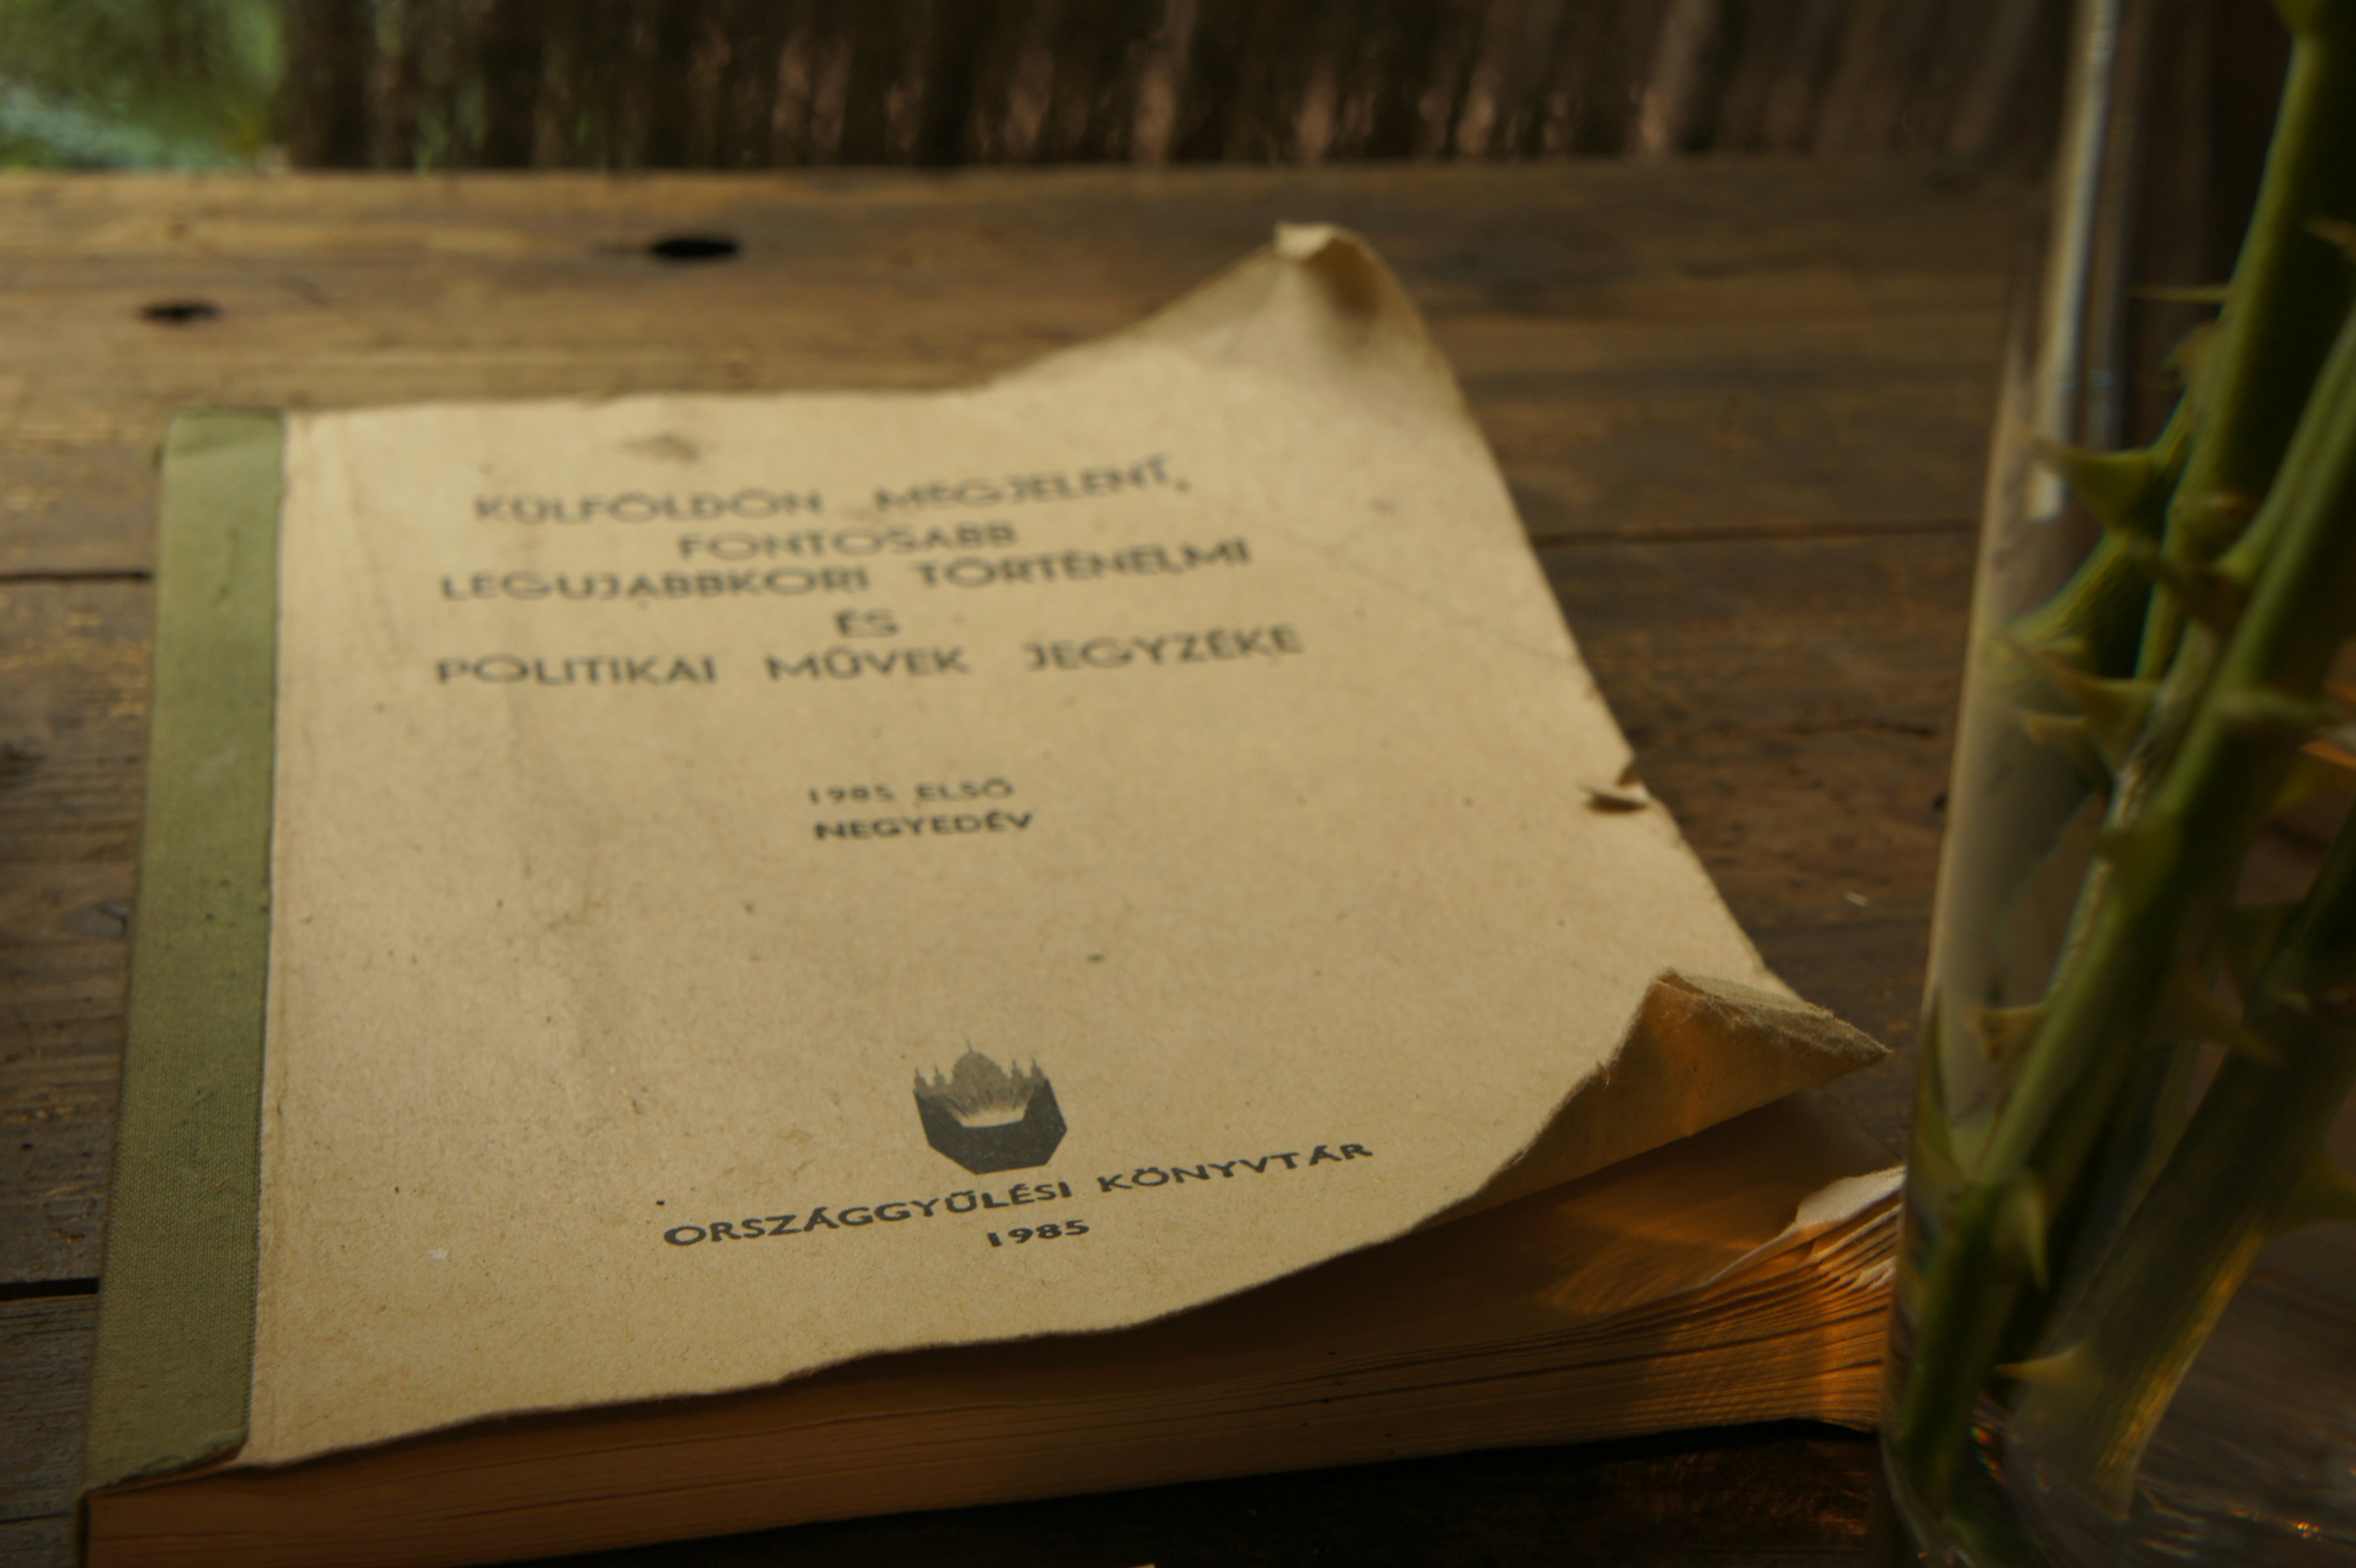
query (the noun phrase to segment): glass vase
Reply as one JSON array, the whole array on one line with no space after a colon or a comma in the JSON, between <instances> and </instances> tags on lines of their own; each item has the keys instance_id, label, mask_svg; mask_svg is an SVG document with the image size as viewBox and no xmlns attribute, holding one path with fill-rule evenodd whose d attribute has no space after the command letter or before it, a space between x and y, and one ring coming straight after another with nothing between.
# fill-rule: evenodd
<instances>
[{"instance_id":1,"label":"glass vase","mask_svg":"<svg viewBox=\"0 0 2356 1568\"><path fill-rule=\"evenodd\" d=\"M2159 652L2222 667L2250 594L2227 573L2172 566L2156 543L2136 543L2137 507L2175 520L2146 490L2184 450L2179 384L2201 375L2215 303L2188 285L2224 276L2249 210L2215 170L2188 197L2187 163L2226 141L2214 124L2186 123L2179 89L2240 13L2182 0L2081 0L2071 27L2071 80L2045 216L2017 282L1987 496L1923 1020L1903 1235L1894 1299L1883 1452L1906 1562L1990 1567L2356 1563L2356 1188L2332 1173L2356 1162L2346 1083L2356 1074L2356 895L2340 896L2356 744L2345 722L2349 655L2300 691L2297 729L2223 759L2261 804L2172 837L2151 828L2160 797L2189 780L2193 699L2173 741L2165 728L2192 677ZM2318 323L2319 360L2336 323Z\"/></svg>"}]
</instances>

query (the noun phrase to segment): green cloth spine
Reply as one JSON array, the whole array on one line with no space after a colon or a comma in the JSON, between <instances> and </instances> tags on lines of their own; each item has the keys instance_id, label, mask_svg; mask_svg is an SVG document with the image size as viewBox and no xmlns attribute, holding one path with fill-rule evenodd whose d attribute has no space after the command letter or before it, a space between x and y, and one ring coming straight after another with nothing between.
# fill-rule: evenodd
<instances>
[{"instance_id":1,"label":"green cloth spine","mask_svg":"<svg viewBox=\"0 0 2356 1568\"><path fill-rule=\"evenodd\" d=\"M233 1451L246 1438L254 1327L260 1117L268 960L277 619L277 545L284 426L274 413L202 411L176 416L164 444L149 758L119 1121L110 1184L84 1478L91 1488L186 1468Z\"/></svg>"}]
</instances>

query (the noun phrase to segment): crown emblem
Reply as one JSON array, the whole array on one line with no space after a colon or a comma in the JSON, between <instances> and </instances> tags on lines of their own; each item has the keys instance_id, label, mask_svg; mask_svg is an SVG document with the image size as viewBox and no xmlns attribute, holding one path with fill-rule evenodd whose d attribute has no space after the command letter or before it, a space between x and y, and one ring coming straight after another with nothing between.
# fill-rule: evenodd
<instances>
[{"instance_id":1,"label":"crown emblem","mask_svg":"<svg viewBox=\"0 0 2356 1568\"><path fill-rule=\"evenodd\" d=\"M946 1076L936 1071L928 1083L922 1072L916 1075L915 1099L929 1146L969 1172L982 1174L1037 1167L1049 1161L1067 1129L1050 1081L1035 1065L1009 1071L991 1058L969 1048Z\"/></svg>"}]
</instances>

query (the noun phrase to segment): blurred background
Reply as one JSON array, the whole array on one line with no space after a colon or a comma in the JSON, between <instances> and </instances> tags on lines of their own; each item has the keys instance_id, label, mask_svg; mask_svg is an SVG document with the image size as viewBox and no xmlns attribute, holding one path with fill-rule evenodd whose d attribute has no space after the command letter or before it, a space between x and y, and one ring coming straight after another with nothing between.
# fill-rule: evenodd
<instances>
[{"instance_id":1,"label":"blurred background","mask_svg":"<svg viewBox=\"0 0 2356 1568\"><path fill-rule=\"evenodd\" d=\"M802 165L1663 156L1767 152L1836 156L1921 155L2030 171L2050 148L2064 73L2061 40L2070 0L0 0L0 162L19 167L757 168ZM2164 95L2202 157L2233 161L2237 133L2219 106L2268 100L2282 69L2281 30L2261 0L2181 0Z\"/></svg>"}]
</instances>

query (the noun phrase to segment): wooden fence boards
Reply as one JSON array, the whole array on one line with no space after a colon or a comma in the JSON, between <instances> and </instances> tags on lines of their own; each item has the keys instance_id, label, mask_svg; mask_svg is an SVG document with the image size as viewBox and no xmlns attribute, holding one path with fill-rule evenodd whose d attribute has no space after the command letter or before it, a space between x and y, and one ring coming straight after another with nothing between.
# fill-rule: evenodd
<instances>
[{"instance_id":1,"label":"wooden fence boards","mask_svg":"<svg viewBox=\"0 0 2356 1568\"><path fill-rule=\"evenodd\" d=\"M727 167L1032 161L1297 161L1723 151L1944 152L2024 165L2040 158L2056 113L2064 0L290 0L284 127L297 163L327 167ZM1650 99L1652 134L1638 134Z\"/></svg>"}]
</instances>

